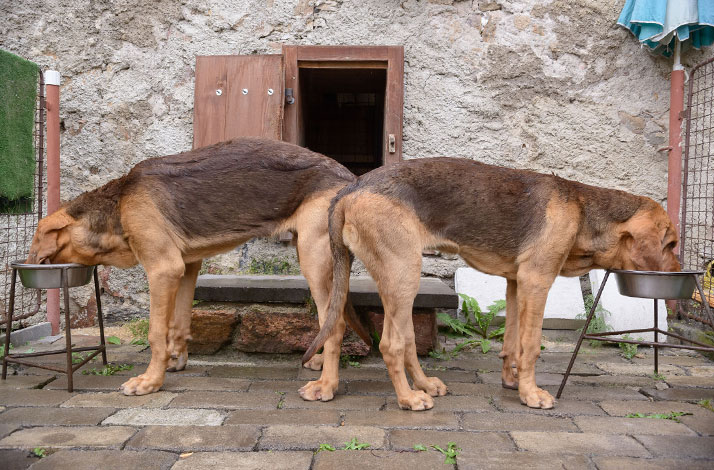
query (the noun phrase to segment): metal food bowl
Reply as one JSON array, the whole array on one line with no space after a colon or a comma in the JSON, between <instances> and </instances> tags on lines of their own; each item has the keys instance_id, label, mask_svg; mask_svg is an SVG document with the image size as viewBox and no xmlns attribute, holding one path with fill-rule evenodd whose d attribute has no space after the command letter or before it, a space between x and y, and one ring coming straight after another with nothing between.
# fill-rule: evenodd
<instances>
[{"instance_id":1,"label":"metal food bowl","mask_svg":"<svg viewBox=\"0 0 714 470\"><path fill-rule=\"evenodd\" d=\"M76 287L86 285L91 281L94 267L76 263L56 264L29 264L17 261L10 264L12 268L17 269L22 285L27 288L36 288L45 289L62 288L61 274L63 269L66 268L68 287Z\"/></svg>"},{"instance_id":2,"label":"metal food bowl","mask_svg":"<svg viewBox=\"0 0 714 470\"><path fill-rule=\"evenodd\" d=\"M659 272L653 271L612 270L615 276L620 294L631 297L658 299L691 299L696 286L696 276L702 275L704 271Z\"/></svg>"}]
</instances>

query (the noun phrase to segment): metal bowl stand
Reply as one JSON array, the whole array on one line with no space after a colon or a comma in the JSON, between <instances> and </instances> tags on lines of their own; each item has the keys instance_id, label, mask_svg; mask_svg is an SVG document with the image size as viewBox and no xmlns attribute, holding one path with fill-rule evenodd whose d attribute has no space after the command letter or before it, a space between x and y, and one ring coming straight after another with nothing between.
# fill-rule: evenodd
<instances>
[{"instance_id":1,"label":"metal bowl stand","mask_svg":"<svg viewBox=\"0 0 714 470\"><path fill-rule=\"evenodd\" d=\"M704 344L658 328L658 299L654 299L654 327L650 328L605 332L594 334L587 334L587 330L593 318L606 283L612 271L607 270L589 313L563 379L558 390L556 398L560 398L580 348L584 339L615 343L626 343L644 346L652 346L654 350L654 373L658 374L658 352L661 347L702 351L709 352L714 352L714 347ZM654 342L641 341L618 338L609 338L605 336L622 335L632 333L643 333L646 332L654 332ZM658 334L669 336L690 344L674 344L658 342ZM700 295L705 299L704 293L695 273L690 274L694 279ZM710 319L712 314L707 303L702 302Z\"/></svg>"},{"instance_id":2,"label":"metal bowl stand","mask_svg":"<svg viewBox=\"0 0 714 470\"><path fill-rule=\"evenodd\" d=\"M65 330L66 348L41 352L10 354L9 350L11 335L11 329L13 317L17 272L19 268L13 267L9 300L9 308L7 312L7 324L5 342L5 353L2 366L2 380L6 379L8 362L19 363L27 366L36 367L67 374L67 392L73 392L73 373L100 353L102 354L103 365L107 365L106 349L97 268L96 265L93 269L93 275L97 307L97 315L100 333L100 345L94 346L73 348L71 340L69 290L67 279L67 267L61 269L61 287L63 291L65 316ZM44 365L22 360L28 357L35 357L56 354L66 354L66 368ZM93 351L90 355L77 364L73 364L72 359L73 352Z\"/></svg>"}]
</instances>

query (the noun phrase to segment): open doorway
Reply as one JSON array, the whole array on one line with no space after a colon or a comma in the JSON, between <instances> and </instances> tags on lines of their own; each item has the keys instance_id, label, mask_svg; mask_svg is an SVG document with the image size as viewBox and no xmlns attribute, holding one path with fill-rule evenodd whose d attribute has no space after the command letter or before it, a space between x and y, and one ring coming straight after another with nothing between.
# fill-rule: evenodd
<instances>
[{"instance_id":1,"label":"open doorway","mask_svg":"<svg viewBox=\"0 0 714 470\"><path fill-rule=\"evenodd\" d=\"M304 145L311 150L330 156L344 165L354 173L360 175L383 165L385 96L387 79L386 62L382 68L354 68L308 67L300 66L299 71Z\"/></svg>"}]
</instances>

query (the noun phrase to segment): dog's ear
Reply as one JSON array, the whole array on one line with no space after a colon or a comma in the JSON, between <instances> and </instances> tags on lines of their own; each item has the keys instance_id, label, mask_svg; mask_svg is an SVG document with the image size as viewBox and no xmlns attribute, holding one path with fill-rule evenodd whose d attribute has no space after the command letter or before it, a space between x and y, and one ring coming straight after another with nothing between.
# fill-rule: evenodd
<instances>
[{"instance_id":1,"label":"dog's ear","mask_svg":"<svg viewBox=\"0 0 714 470\"><path fill-rule=\"evenodd\" d=\"M60 232L68 227L74 220L63 210L59 210L53 214L44 218L38 223L38 227L34 235L27 262L40 264L46 261L51 262L52 258L60 249L59 242Z\"/></svg>"}]
</instances>

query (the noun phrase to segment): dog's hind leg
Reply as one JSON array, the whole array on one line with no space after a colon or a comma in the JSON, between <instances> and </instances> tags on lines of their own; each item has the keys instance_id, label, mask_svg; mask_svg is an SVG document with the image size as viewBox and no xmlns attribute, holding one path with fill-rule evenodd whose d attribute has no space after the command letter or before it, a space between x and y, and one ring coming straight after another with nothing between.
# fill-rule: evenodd
<instances>
[{"instance_id":1,"label":"dog's hind leg","mask_svg":"<svg viewBox=\"0 0 714 470\"><path fill-rule=\"evenodd\" d=\"M197 277L201 267L202 261L185 264L185 272L181 279L176 297L176 302L173 316L170 323L168 341L169 359L167 371L172 372L184 370L188 359L187 341L190 340L191 315L196 282Z\"/></svg>"},{"instance_id":2,"label":"dog's hind leg","mask_svg":"<svg viewBox=\"0 0 714 470\"><path fill-rule=\"evenodd\" d=\"M517 367L520 347L519 346L518 313L517 286L517 280L507 280L506 301L506 323L503 347L502 351L498 356L503 358L502 375L502 385L504 388L518 390L518 381L514 373L514 367Z\"/></svg>"},{"instance_id":3,"label":"dog's hind leg","mask_svg":"<svg viewBox=\"0 0 714 470\"><path fill-rule=\"evenodd\" d=\"M317 308L320 326L324 324L329 298L329 294L332 283L332 261L329 238L327 228L326 209L313 213L313 223L304 222L299 228L298 250L302 274L306 279ZM322 372L319 379L308 383L299 390L301 397L306 400L315 400L328 401L332 399L339 384L339 358L341 345L346 326L344 316L340 315L332 334L324 344L322 356Z\"/></svg>"}]
</instances>

